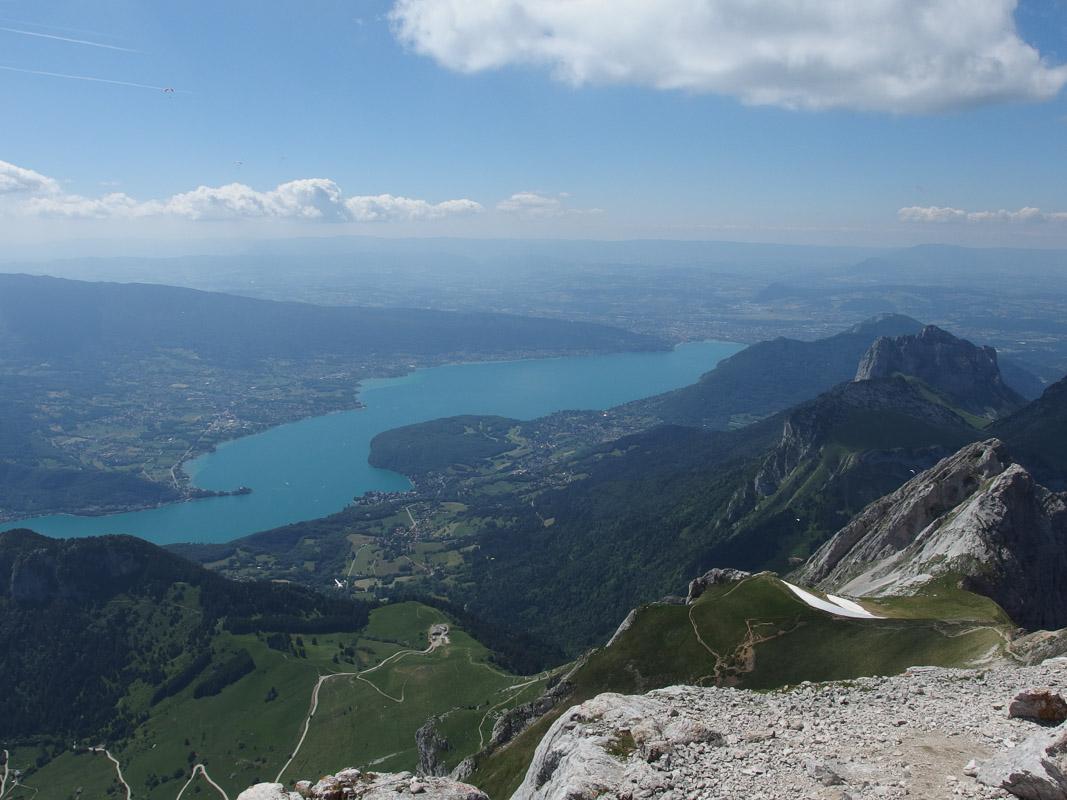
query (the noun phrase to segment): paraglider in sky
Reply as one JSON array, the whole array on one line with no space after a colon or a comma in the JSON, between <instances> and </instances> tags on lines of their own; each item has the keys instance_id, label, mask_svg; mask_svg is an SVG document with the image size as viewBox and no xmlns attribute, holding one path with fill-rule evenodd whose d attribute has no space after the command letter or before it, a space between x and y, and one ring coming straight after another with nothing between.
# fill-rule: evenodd
<instances>
[{"instance_id":1,"label":"paraglider in sky","mask_svg":"<svg viewBox=\"0 0 1067 800\"><path fill-rule=\"evenodd\" d=\"M168 94L173 94L175 90L171 87L166 87L162 89L163 93Z\"/></svg>"}]
</instances>

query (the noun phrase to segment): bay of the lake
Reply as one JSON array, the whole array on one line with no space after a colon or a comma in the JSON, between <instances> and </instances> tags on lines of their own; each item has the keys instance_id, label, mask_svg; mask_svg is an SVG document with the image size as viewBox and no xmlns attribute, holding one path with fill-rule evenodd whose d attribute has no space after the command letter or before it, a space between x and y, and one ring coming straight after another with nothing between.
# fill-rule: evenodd
<instances>
[{"instance_id":1,"label":"bay of the lake","mask_svg":"<svg viewBox=\"0 0 1067 800\"><path fill-rule=\"evenodd\" d=\"M26 527L54 537L76 537L114 533L132 534L159 544L190 541L219 542L298 521L320 517L338 511L367 490L403 490L411 486L405 477L367 464L371 438L384 430L432 419L463 414L491 414L527 420L565 409L599 410L687 385L743 346L739 344L709 341L682 344L671 351L457 364L417 370L403 377L363 381L359 395L366 408L302 420L228 442L184 466L197 487L228 491L244 485L252 488L251 494L202 499L134 512L92 517L65 515L43 516L4 524L0 530Z\"/></svg>"}]
</instances>

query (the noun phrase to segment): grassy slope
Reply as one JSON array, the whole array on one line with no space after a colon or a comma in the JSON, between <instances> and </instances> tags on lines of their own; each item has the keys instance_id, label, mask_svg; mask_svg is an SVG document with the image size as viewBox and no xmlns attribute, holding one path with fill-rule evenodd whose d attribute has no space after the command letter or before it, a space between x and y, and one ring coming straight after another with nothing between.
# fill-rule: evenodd
<instances>
[{"instance_id":1,"label":"grassy slope","mask_svg":"<svg viewBox=\"0 0 1067 800\"><path fill-rule=\"evenodd\" d=\"M112 747L136 796L150 800L172 800L186 780L192 763L204 762L212 777L233 796L252 782L273 780L299 737L318 675L367 668L400 651L426 648L426 631L433 623L448 621L440 611L417 603L401 603L376 610L363 634L335 634L303 637L307 659L271 649L256 635L219 634L212 645L218 654L246 647L256 661L256 670L212 697L193 699L191 686L156 706L129 742ZM348 766L374 765L381 769L413 769L417 761L414 733L432 714L447 714L441 729L454 747L446 758L450 766L479 748L478 726L488 710L531 699L543 688L543 680L531 684L513 698L506 688L527 682L488 663L489 651L460 630L452 628L451 643L429 655L408 654L365 676L385 693L404 700L401 704L380 695L369 684L345 676L325 683L307 741L285 776L286 781L317 776ZM27 780L40 790L38 800L68 798L76 786L90 783L72 764L93 764L92 776L96 776L99 757L65 754L50 762ZM339 643L356 648L359 666L331 661ZM111 780L105 772L92 780L106 784ZM272 687L277 699L265 701ZM488 737L493 717L483 727Z\"/></svg>"},{"instance_id":2,"label":"grassy slope","mask_svg":"<svg viewBox=\"0 0 1067 800\"><path fill-rule=\"evenodd\" d=\"M759 689L771 689L806 681L842 680L872 674L894 674L916 664L955 666L976 662L999 648L1010 625L1000 608L986 599L956 589L946 583L921 596L869 604L874 612L894 618L882 620L857 620L833 617L805 606L772 576L763 574L734 585L713 587L692 606L654 605L642 608L633 626L612 647L595 651L572 677L575 688L570 697L553 712L480 764L471 781L494 797L507 797L516 789L540 739L554 720L567 708L606 691L633 693L679 683L706 685L717 683ZM755 644L749 653L743 646L752 633L763 641ZM706 647L696 638L694 625ZM718 661L707 648L719 653Z\"/></svg>"}]
</instances>

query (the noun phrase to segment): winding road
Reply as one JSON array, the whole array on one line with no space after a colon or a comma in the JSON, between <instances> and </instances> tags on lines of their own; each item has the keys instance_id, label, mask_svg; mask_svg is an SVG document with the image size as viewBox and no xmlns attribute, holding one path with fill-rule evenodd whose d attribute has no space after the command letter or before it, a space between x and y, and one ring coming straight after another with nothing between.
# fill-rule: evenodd
<instances>
[{"instance_id":1,"label":"winding road","mask_svg":"<svg viewBox=\"0 0 1067 800\"><path fill-rule=\"evenodd\" d=\"M189 779L179 792L175 800L179 800L196 777L198 773L202 775L207 782L219 793L224 800L229 800L227 793L211 778L203 764L196 764L193 769Z\"/></svg>"},{"instance_id":2,"label":"winding road","mask_svg":"<svg viewBox=\"0 0 1067 800\"><path fill-rule=\"evenodd\" d=\"M110 761L114 764L118 780L124 789L126 794L126 800L130 800L132 793L131 788L124 778L120 763L107 749L102 746L90 748L91 751L104 753Z\"/></svg>"}]
</instances>

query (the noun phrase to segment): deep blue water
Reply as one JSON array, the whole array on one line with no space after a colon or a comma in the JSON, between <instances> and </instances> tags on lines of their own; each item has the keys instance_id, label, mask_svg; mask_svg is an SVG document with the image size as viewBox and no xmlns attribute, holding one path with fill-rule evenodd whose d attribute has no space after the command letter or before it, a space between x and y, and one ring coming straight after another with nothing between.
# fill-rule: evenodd
<instances>
[{"instance_id":1,"label":"deep blue water","mask_svg":"<svg viewBox=\"0 0 1067 800\"><path fill-rule=\"evenodd\" d=\"M404 490L410 485L402 475L371 467L367 462L370 440L380 432L403 425L457 414L493 414L527 420L563 409L602 409L690 384L722 359L740 350L742 345L718 341L682 344L672 351L452 365L418 370L404 377L364 381L360 395L367 408L303 420L229 442L185 466L197 486L221 491L249 485L252 494L196 500L143 511L96 517L54 515L7 523L0 530L26 526L49 536L75 537L113 533L130 533L160 544L187 541L221 542L258 531L334 513L366 490Z\"/></svg>"}]
</instances>

